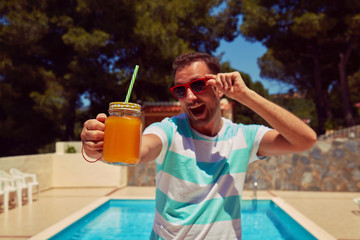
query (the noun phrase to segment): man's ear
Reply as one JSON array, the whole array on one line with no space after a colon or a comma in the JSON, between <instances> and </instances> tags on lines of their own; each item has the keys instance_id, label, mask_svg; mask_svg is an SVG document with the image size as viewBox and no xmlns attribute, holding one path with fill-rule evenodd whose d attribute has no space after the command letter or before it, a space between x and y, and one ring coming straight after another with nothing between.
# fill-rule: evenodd
<instances>
[{"instance_id":1,"label":"man's ear","mask_svg":"<svg viewBox=\"0 0 360 240\"><path fill-rule=\"evenodd\" d=\"M213 89L215 93L219 98L220 99L224 94L224 93L220 91L217 87L213 86Z\"/></svg>"},{"instance_id":2,"label":"man's ear","mask_svg":"<svg viewBox=\"0 0 360 240\"><path fill-rule=\"evenodd\" d=\"M224 93L219 90L217 90L219 89L215 87L215 89L214 89L216 92L219 98L223 97Z\"/></svg>"},{"instance_id":3,"label":"man's ear","mask_svg":"<svg viewBox=\"0 0 360 240\"><path fill-rule=\"evenodd\" d=\"M219 98L223 98L221 97L224 96L224 93L217 88L218 87L212 86L213 89L217 97L218 96Z\"/></svg>"}]
</instances>

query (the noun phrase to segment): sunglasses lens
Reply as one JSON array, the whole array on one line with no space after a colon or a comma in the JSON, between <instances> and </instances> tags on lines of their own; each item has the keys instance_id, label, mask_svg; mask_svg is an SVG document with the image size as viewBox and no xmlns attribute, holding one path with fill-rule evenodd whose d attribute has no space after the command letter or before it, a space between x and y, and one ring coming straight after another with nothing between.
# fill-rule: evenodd
<instances>
[{"instance_id":1,"label":"sunglasses lens","mask_svg":"<svg viewBox=\"0 0 360 240\"><path fill-rule=\"evenodd\" d=\"M186 84L175 86L171 88L171 92L172 92L175 98L180 99L184 98L186 96L187 90L190 86L192 92L195 93L199 93L203 92L206 88L205 80L203 79L198 79L191 82L190 85Z\"/></svg>"},{"instance_id":2,"label":"sunglasses lens","mask_svg":"<svg viewBox=\"0 0 360 240\"><path fill-rule=\"evenodd\" d=\"M191 83L191 89L192 89L194 93L198 93L204 91L206 86L205 87L205 82L202 80L198 80Z\"/></svg>"},{"instance_id":3,"label":"sunglasses lens","mask_svg":"<svg viewBox=\"0 0 360 240\"><path fill-rule=\"evenodd\" d=\"M184 97L186 93L186 90L184 86L179 86L174 88L173 89L173 93L176 98L180 99Z\"/></svg>"}]
</instances>

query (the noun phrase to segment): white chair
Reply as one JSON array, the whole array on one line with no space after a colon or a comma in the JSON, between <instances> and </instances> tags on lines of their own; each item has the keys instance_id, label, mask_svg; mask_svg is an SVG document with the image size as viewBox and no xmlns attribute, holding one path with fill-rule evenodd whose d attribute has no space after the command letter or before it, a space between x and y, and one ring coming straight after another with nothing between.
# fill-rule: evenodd
<instances>
[{"instance_id":1,"label":"white chair","mask_svg":"<svg viewBox=\"0 0 360 240\"><path fill-rule=\"evenodd\" d=\"M5 179L4 181L1 177L0 180L0 197L1 195L3 199L4 211L7 212L9 208L9 190L8 192L5 188Z\"/></svg>"},{"instance_id":2,"label":"white chair","mask_svg":"<svg viewBox=\"0 0 360 240\"><path fill-rule=\"evenodd\" d=\"M4 211L7 212L9 207L8 208L9 202L9 192L7 191L5 191L5 183L2 179L1 177L0 180L0 196L2 196L4 208Z\"/></svg>"},{"instance_id":3,"label":"white chair","mask_svg":"<svg viewBox=\"0 0 360 240\"><path fill-rule=\"evenodd\" d=\"M4 207L4 211L8 211L9 208L10 194L14 193L18 207L22 207L22 189L16 187L15 179L13 178L5 172L1 170L0 171L0 195L3 195Z\"/></svg>"},{"instance_id":4,"label":"white chair","mask_svg":"<svg viewBox=\"0 0 360 240\"><path fill-rule=\"evenodd\" d=\"M360 210L360 197L357 198L354 198L353 200L359 207Z\"/></svg>"},{"instance_id":5,"label":"white chair","mask_svg":"<svg viewBox=\"0 0 360 240\"><path fill-rule=\"evenodd\" d=\"M27 187L28 192L27 197L28 195L28 200L29 204L32 204L33 200L32 195L33 186L37 188L37 199L39 199L39 182L38 182L35 174L28 173L24 173L18 169L14 168L11 168L9 171L11 175L15 177L20 178L18 182L19 185L25 185L26 189Z\"/></svg>"}]
</instances>

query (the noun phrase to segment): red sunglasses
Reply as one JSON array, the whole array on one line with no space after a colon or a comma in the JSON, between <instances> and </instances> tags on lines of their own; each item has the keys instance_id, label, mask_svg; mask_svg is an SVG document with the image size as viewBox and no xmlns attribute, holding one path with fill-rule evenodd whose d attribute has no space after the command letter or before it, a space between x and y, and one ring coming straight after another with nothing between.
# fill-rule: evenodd
<instances>
[{"instance_id":1,"label":"red sunglasses","mask_svg":"<svg viewBox=\"0 0 360 240\"><path fill-rule=\"evenodd\" d=\"M189 87L194 94L198 94L204 92L206 89L206 78L200 78L198 79L192 80L192 81L186 84L182 84L176 85L170 88L170 90L175 98L177 99L181 99L185 97L187 92L187 90Z\"/></svg>"}]
</instances>

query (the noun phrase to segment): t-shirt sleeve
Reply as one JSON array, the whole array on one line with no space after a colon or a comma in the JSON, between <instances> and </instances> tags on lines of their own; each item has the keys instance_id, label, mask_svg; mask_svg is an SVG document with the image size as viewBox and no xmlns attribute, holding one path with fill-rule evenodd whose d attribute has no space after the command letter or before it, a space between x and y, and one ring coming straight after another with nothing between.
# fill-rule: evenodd
<instances>
[{"instance_id":1,"label":"t-shirt sleeve","mask_svg":"<svg viewBox=\"0 0 360 240\"><path fill-rule=\"evenodd\" d=\"M164 129L164 124L161 122L157 122L159 123L154 123L149 126L144 130L143 135L152 134L154 134L159 137L162 143L162 149L159 155L155 160L158 164L162 164L164 160L168 147L168 137L165 130Z\"/></svg>"},{"instance_id":2,"label":"t-shirt sleeve","mask_svg":"<svg viewBox=\"0 0 360 240\"><path fill-rule=\"evenodd\" d=\"M261 141L263 137L271 128L269 128L265 126L260 126L257 131L255 136L253 145L250 156L249 160L249 164L257 160L262 160L268 157L265 156L264 158L263 156L261 157L257 155L257 154L259 147Z\"/></svg>"}]
</instances>

